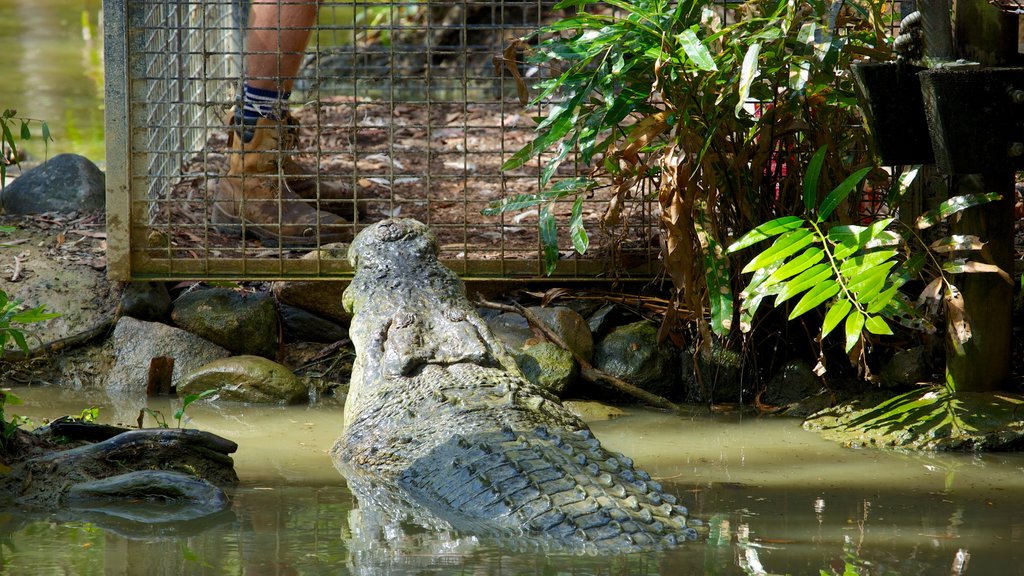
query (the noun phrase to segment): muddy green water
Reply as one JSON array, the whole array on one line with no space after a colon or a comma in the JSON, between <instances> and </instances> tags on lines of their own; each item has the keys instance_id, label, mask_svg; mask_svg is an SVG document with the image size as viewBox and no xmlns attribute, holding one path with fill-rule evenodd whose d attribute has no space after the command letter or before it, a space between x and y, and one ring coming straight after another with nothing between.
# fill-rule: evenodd
<instances>
[{"instance_id":1,"label":"muddy green water","mask_svg":"<svg viewBox=\"0 0 1024 576\"><path fill-rule=\"evenodd\" d=\"M100 517L29 516L10 510L0 514L0 574L434 574L515 575L608 574L861 574L1024 574L1024 513L1019 511L1024 493L1024 456L1016 454L968 455L910 455L841 448L804 431L792 420L692 414L683 417L638 410L621 419L591 423L595 432L608 448L625 452L662 481L710 528L707 538L667 553L610 558L562 556L519 550L505 543L411 529L382 533L373 532L326 455L340 428L341 408L334 404L309 407L189 407L190 425L217 433L239 442L236 465L241 481L229 513L198 525L144 530ZM142 402L113 401L102 394L40 388L14 390L27 402L20 410L38 421L98 405L103 421L134 421ZM171 415L175 404L151 401L149 407Z\"/></svg>"},{"instance_id":2,"label":"muddy green water","mask_svg":"<svg viewBox=\"0 0 1024 576\"><path fill-rule=\"evenodd\" d=\"M103 138L103 85L102 40L99 28L100 0L0 0L0 79L0 109L16 109L19 116L47 121L54 140L44 147L38 123L31 123L33 138L22 146L36 161L64 152L79 153L102 165L105 158L105 146Z\"/></svg>"}]
</instances>

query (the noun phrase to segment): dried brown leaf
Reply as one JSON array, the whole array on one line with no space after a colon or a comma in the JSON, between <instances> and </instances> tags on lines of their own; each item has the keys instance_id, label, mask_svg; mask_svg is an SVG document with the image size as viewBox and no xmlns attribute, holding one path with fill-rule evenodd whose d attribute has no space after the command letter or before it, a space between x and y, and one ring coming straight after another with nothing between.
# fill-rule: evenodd
<instances>
[{"instance_id":1,"label":"dried brown leaf","mask_svg":"<svg viewBox=\"0 0 1024 576\"><path fill-rule=\"evenodd\" d=\"M951 286L944 299L946 307L949 337L958 355L964 354L964 344L970 340L972 336L972 332L969 318L964 307L964 300L959 290Z\"/></svg>"}]
</instances>

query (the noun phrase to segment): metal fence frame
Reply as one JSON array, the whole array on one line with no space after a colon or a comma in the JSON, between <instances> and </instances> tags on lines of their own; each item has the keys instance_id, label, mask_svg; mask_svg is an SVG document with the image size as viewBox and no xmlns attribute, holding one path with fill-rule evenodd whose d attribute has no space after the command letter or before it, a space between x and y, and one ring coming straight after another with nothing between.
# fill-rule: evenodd
<instances>
[{"instance_id":1,"label":"metal fence frame","mask_svg":"<svg viewBox=\"0 0 1024 576\"><path fill-rule=\"evenodd\" d=\"M108 270L112 278L124 280L202 278L264 279L349 277L351 270L346 260L324 257L317 251L307 260L266 249L258 253L247 248L228 258L180 258L154 223L160 215L164 195L191 156L205 154L204 145L212 131L224 127L214 111L222 109L230 84L238 82L246 0L111 0L104 3L106 91ZM504 234L515 215L493 217L500 234L488 257L478 257L474 245L441 253L442 261L465 278L540 278L545 276L539 234L529 250L533 256L506 257ZM463 86L476 81L492 81L498 95L491 104L500 109L502 131L509 116L530 114L516 102L514 84L499 73L486 80L486 73L437 71L425 69L427 92L421 105L439 107L431 91L443 81L463 85L461 107L472 105ZM604 276L609 269L607 257L591 255L601 251L599 245L583 258L566 249L552 277L590 279ZM660 270L655 244L656 218L648 208L640 207L646 218L643 231L646 252L628 267L618 266L618 272L649 279ZM506 183L513 177L537 187L537 174L510 176L496 171L485 176L507 195ZM429 24L457 29L463 44L475 29L465 21ZM467 220L459 224L428 222L432 227L461 226L464 231L480 225ZM390 106L399 101L393 85L401 73L391 69ZM391 24L366 30L396 34L398 29ZM510 25L519 30L527 30L540 23L516 22ZM503 10L508 0L492 0L493 10ZM517 150L518 146L498 151L505 159ZM532 123L522 122L520 132L532 132ZM425 173L428 189L431 180L446 177ZM427 4L449 3L453 0L427 0ZM541 12L541 3L525 0ZM480 204L464 208L473 211L479 212ZM413 0L390 5L411 6ZM395 128L385 127L392 139ZM353 48L352 59L362 56ZM427 133L437 127L428 122ZM494 56L500 55L500 47L495 47ZM318 45L312 49L323 56ZM346 28L341 33L358 33Z\"/></svg>"}]
</instances>

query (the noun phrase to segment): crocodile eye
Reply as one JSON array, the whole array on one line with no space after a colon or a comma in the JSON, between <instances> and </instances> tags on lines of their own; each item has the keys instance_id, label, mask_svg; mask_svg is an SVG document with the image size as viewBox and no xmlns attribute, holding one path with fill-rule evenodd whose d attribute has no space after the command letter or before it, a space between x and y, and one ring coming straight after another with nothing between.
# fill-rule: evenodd
<instances>
[{"instance_id":1,"label":"crocodile eye","mask_svg":"<svg viewBox=\"0 0 1024 576\"><path fill-rule=\"evenodd\" d=\"M386 222L378 226L375 232L377 239L383 242L392 242L401 238L403 234L402 226L394 222Z\"/></svg>"},{"instance_id":2,"label":"crocodile eye","mask_svg":"<svg viewBox=\"0 0 1024 576\"><path fill-rule=\"evenodd\" d=\"M393 326L398 329L407 328L413 324L415 320L415 316L409 312L400 311L393 316Z\"/></svg>"},{"instance_id":3,"label":"crocodile eye","mask_svg":"<svg viewBox=\"0 0 1024 576\"><path fill-rule=\"evenodd\" d=\"M445 318L451 322L456 323L464 321L466 318L466 314L463 310L455 308L447 308L443 310L442 314Z\"/></svg>"}]
</instances>

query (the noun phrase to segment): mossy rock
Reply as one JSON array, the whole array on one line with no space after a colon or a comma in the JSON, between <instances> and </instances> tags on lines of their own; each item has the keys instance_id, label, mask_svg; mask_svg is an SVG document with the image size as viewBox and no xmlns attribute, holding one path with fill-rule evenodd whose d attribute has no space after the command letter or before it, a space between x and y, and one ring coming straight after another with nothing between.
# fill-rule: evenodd
<instances>
[{"instance_id":1,"label":"mossy rock","mask_svg":"<svg viewBox=\"0 0 1024 576\"><path fill-rule=\"evenodd\" d=\"M189 373L177 387L178 396L198 394L210 389L218 389L217 399L222 400L252 403L293 404L308 401L308 390L305 384L286 367L275 362L259 356L245 355L226 358L211 362Z\"/></svg>"}]
</instances>

